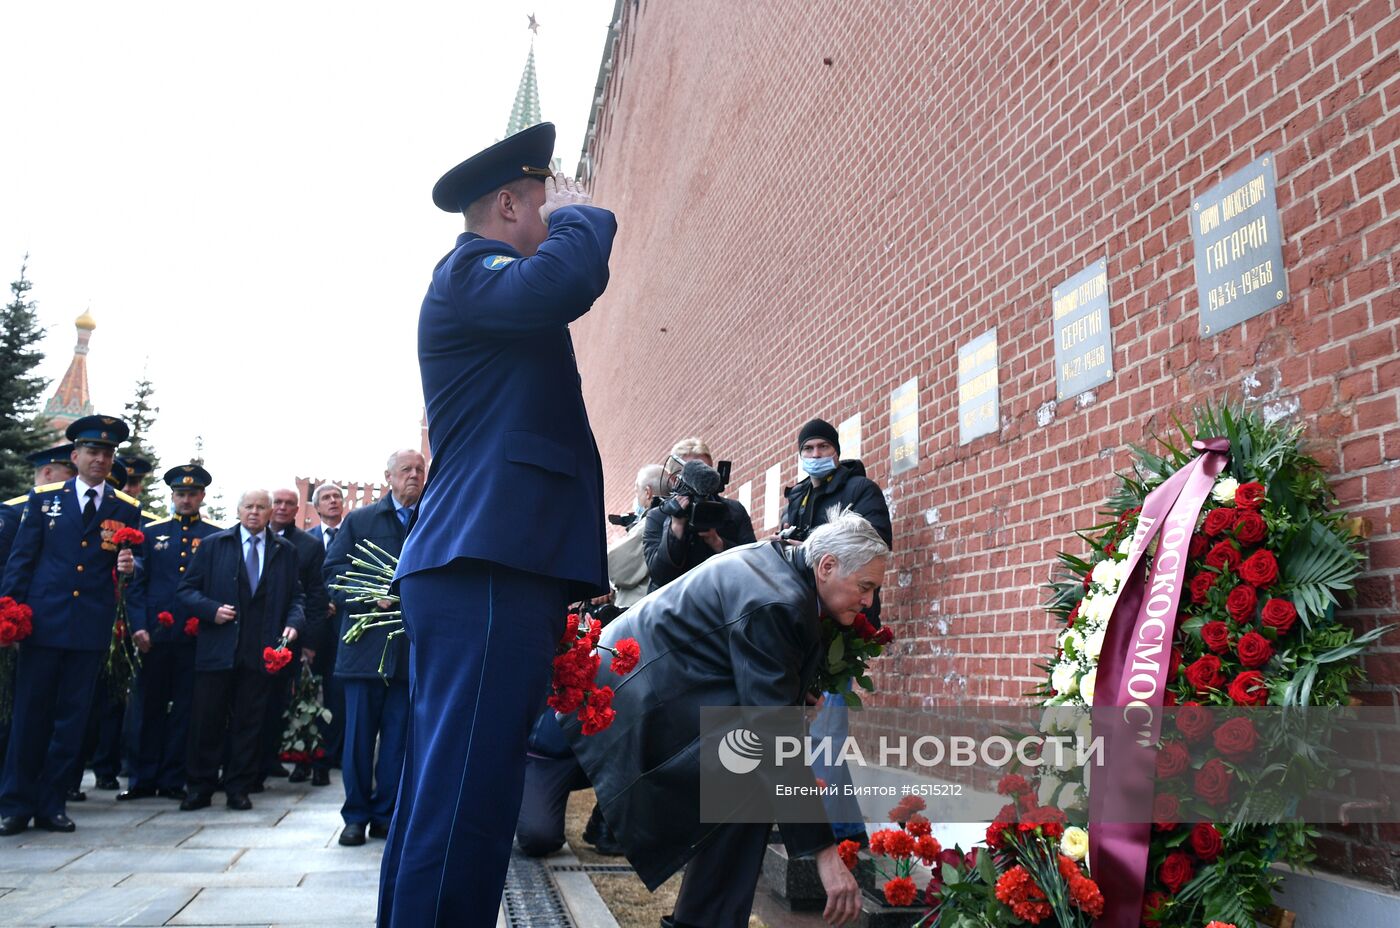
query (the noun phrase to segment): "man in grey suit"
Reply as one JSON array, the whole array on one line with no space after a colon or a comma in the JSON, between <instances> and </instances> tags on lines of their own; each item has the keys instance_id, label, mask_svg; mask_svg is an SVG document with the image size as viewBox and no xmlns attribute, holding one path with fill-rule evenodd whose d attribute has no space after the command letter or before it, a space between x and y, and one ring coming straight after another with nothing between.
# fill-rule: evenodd
<instances>
[{"instance_id":1,"label":"man in grey suit","mask_svg":"<svg viewBox=\"0 0 1400 928\"><path fill-rule=\"evenodd\" d=\"M367 837L387 837L404 761L409 716L408 649L404 635L388 638L388 629L370 629L354 643L340 642L335 672L343 685L346 710L342 767L346 798L341 814L346 824L338 841L343 846L363 845ZM368 541L397 557L401 553L412 509L422 494L427 465L421 453L406 449L389 456L385 474L391 492L372 505L351 511L328 550L324 571L327 584L334 584L351 569L358 544ZM368 610L387 611L395 605L383 599L372 605L347 602L343 592L331 591L341 620L341 639L357 619Z\"/></svg>"}]
</instances>

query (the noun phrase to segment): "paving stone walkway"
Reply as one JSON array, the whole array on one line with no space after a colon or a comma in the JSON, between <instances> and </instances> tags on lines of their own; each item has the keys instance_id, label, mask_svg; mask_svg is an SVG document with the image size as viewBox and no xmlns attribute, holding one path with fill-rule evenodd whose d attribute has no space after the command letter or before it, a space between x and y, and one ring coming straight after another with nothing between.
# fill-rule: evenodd
<instances>
[{"instance_id":1,"label":"paving stone walkway","mask_svg":"<svg viewBox=\"0 0 1400 928\"><path fill-rule=\"evenodd\" d=\"M382 841L372 840L358 849L338 846L339 808L344 796L337 776L329 787L317 788L275 779L267 792L252 796L254 809L236 813L225 808L219 793L210 809L181 813L173 801L158 798L118 804L114 793L93 790L91 774L87 780L88 802L69 804L68 812L79 828L73 835L33 831L0 840L0 926L83 928L94 926L218 926L222 928L267 928L271 926L373 928Z\"/></svg>"}]
</instances>

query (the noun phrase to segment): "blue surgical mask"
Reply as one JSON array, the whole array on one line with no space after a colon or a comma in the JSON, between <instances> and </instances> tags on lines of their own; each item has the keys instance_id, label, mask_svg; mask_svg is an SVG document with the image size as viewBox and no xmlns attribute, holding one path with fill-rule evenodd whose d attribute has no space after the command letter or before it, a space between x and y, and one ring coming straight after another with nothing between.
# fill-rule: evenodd
<instances>
[{"instance_id":1,"label":"blue surgical mask","mask_svg":"<svg viewBox=\"0 0 1400 928\"><path fill-rule=\"evenodd\" d=\"M808 475L814 478L819 478L829 475L836 469L837 461L835 456L810 458L799 455L799 467Z\"/></svg>"}]
</instances>

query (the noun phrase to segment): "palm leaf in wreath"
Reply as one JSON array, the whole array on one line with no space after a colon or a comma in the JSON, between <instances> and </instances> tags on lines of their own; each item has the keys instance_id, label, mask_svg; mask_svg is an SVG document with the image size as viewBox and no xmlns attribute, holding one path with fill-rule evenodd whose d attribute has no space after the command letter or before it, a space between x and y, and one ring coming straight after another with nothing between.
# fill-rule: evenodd
<instances>
[{"instance_id":1,"label":"palm leaf in wreath","mask_svg":"<svg viewBox=\"0 0 1400 928\"><path fill-rule=\"evenodd\" d=\"M1283 588L1298 611L1299 617L1306 627L1311 628L1313 621L1325 615L1328 608L1338 604L1337 592L1351 589L1360 570L1361 555L1322 523L1314 520L1306 531L1297 535L1283 558Z\"/></svg>"}]
</instances>

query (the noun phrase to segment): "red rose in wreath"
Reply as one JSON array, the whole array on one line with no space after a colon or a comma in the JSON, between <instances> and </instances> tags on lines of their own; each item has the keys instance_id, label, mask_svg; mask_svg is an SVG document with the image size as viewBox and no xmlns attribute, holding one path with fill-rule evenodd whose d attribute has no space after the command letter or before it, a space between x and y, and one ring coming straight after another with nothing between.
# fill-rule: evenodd
<instances>
[{"instance_id":1,"label":"red rose in wreath","mask_svg":"<svg viewBox=\"0 0 1400 928\"><path fill-rule=\"evenodd\" d=\"M1213 824L1202 822L1195 824L1192 830L1190 841L1194 853L1204 862L1210 862L1216 859L1223 849L1223 843L1220 833Z\"/></svg>"},{"instance_id":2,"label":"red rose in wreath","mask_svg":"<svg viewBox=\"0 0 1400 928\"><path fill-rule=\"evenodd\" d=\"M1265 537L1267 530L1267 525L1264 519L1258 512L1248 509L1239 511L1235 520L1234 529L1235 536L1242 544L1251 545L1260 543Z\"/></svg>"},{"instance_id":3,"label":"red rose in wreath","mask_svg":"<svg viewBox=\"0 0 1400 928\"><path fill-rule=\"evenodd\" d=\"M1290 601L1278 598L1272 598L1266 602L1261 613L1261 622L1263 626L1275 629L1280 637L1288 633L1297 618L1297 610Z\"/></svg>"},{"instance_id":4,"label":"red rose in wreath","mask_svg":"<svg viewBox=\"0 0 1400 928\"><path fill-rule=\"evenodd\" d=\"M1254 587L1247 584L1239 584L1228 595L1226 603L1226 610L1236 622L1245 623L1253 618L1257 605L1257 593Z\"/></svg>"},{"instance_id":5,"label":"red rose in wreath","mask_svg":"<svg viewBox=\"0 0 1400 928\"><path fill-rule=\"evenodd\" d=\"M1217 570L1234 569L1238 567L1242 560L1242 555L1233 542L1226 540L1218 543L1206 554L1205 562L1208 566Z\"/></svg>"},{"instance_id":6,"label":"red rose in wreath","mask_svg":"<svg viewBox=\"0 0 1400 928\"><path fill-rule=\"evenodd\" d=\"M1212 758L1197 771L1194 778L1195 791L1201 800L1212 806L1218 806L1224 803L1229 797L1233 776L1229 770L1219 758Z\"/></svg>"},{"instance_id":7,"label":"red rose in wreath","mask_svg":"<svg viewBox=\"0 0 1400 928\"><path fill-rule=\"evenodd\" d=\"M1175 851L1166 857L1159 869L1158 876L1162 883L1174 894L1178 893L1191 879L1194 874L1190 858L1185 852Z\"/></svg>"},{"instance_id":8,"label":"red rose in wreath","mask_svg":"<svg viewBox=\"0 0 1400 928\"><path fill-rule=\"evenodd\" d=\"M1240 673L1231 683L1227 691L1230 698L1235 704L1245 706L1258 706L1267 703L1269 693L1261 672L1254 670L1248 670Z\"/></svg>"},{"instance_id":9,"label":"red rose in wreath","mask_svg":"<svg viewBox=\"0 0 1400 928\"><path fill-rule=\"evenodd\" d=\"M1235 515L1234 510L1226 508L1217 508L1208 513L1201 529L1206 536L1213 537L1218 535L1232 527L1235 521Z\"/></svg>"},{"instance_id":10,"label":"red rose in wreath","mask_svg":"<svg viewBox=\"0 0 1400 928\"><path fill-rule=\"evenodd\" d=\"M1186 667L1184 672L1187 680L1198 692L1203 694L1214 689L1218 689L1224 684L1225 680L1221 670L1221 659L1213 655L1205 655Z\"/></svg>"},{"instance_id":11,"label":"red rose in wreath","mask_svg":"<svg viewBox=\"0 0 1400 928\"><path fill-rule=\"evenodd\" d=\"M1207 647L1218 654L1224 654L1229 650L1230 644L1229 626L1224 621L1214 620L1203 625L1200 630L1202 639Z\"/></svg>"},{"instance_id":12,"label":"red rose in wreath","mask_svg":"<svg viewBox=\"0 0 1400 928\"><path fill-rule=\"evenodd\" d=\"M1241 637L1236 647L1241 662L1245 667L1254 668L1260 667L1267 663L1273 655L1274 650L1272 645L1267 638L1255 631L1250 631Z\"/></svg>"},{"instance_id":13,"label":"red rose in wreath","mask_svg":"<svg viewBox=\"0 0 1400 928\"><path fill-rule=\"evenodd\" d=\"M1238 572L1245 581L1258 588L1264 588L1272 585L1278 579L1278 565L1274 554L1266 549L1261 549L1253 554L1238 567Z\"/></svg>"},{"instance_id":14,"label":"red rose in wreath","mask_svg":"<svg viewBox=\"0 0 1400 928\"><path fill-rule=\"evenodd\" d=\"M1238 507L1249 510L1258 510L1262 505L1265 499L1266 489L1263 485L1257 482L1248 482L1238 486L1235 495L1235 502Z\"/></svg>"},{"instance_id":15,"label":"red rose in wreath","mask_svg":"<svg viewBox=\"0 0 1400 928\"><path fill-rule=\"evenodd\" d=\"M1257 732L1253 723L1249 718L1237 717L1228 720L1215 730L1213 737L1214 745L1221 754L1232 760L1240 760L1253 751L1257 743Z\"/></svg>"}]
</instances>

